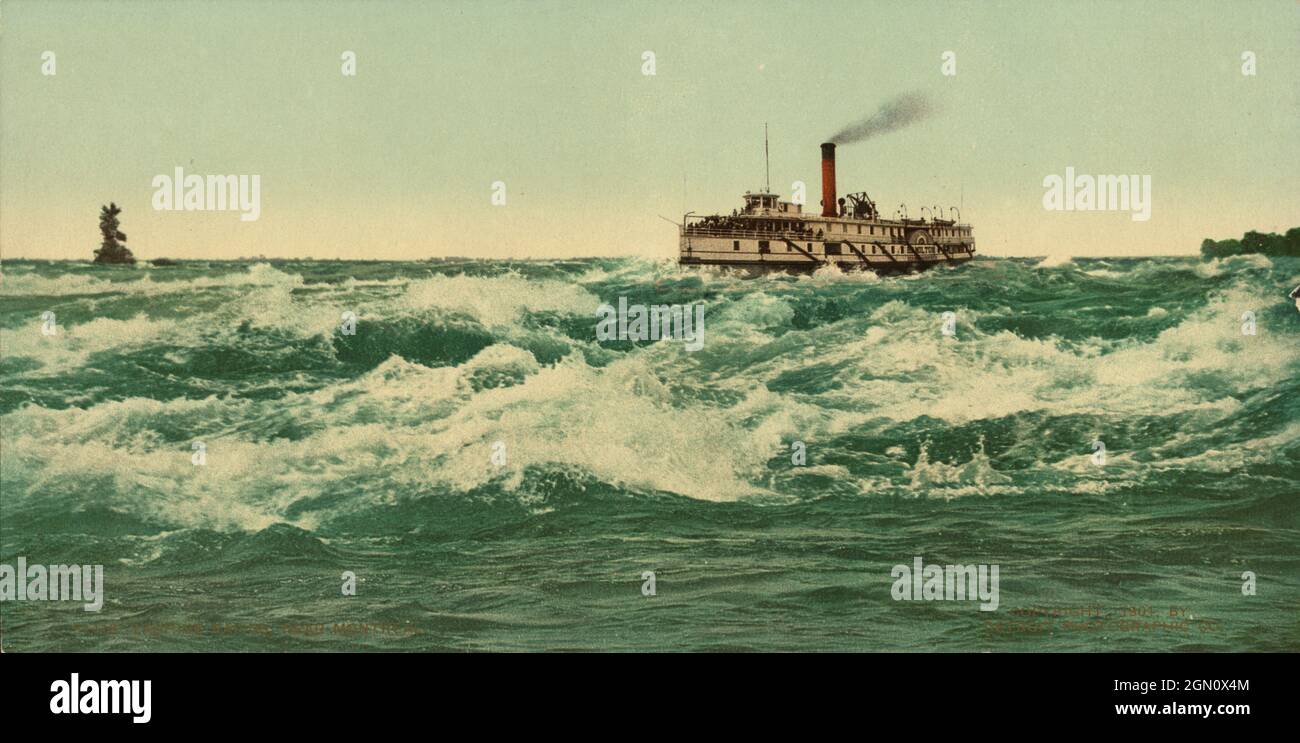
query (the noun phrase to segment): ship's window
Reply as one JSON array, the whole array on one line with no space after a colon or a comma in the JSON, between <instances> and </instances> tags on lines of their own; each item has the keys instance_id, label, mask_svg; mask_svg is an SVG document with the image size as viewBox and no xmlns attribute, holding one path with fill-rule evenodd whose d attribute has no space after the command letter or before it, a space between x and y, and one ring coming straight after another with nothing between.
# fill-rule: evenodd
<instances>
[{"instance_id":1,"label":"ship's window","mask_svg":"<svg viewBox=\"0 0 1300 743\"><path fill-rule=\"evenodd\" d=\"M792 252L792 248L790 243L787 243L786 248L787 252Z\"/></svg>"},{"instance_id":2,"label":"ship's window","mask_svg":"<svg viewBox=\"0 0 1300 743\"><path fill-rule=\"evenodd\" d=\"M740 241L738 240L734 240L733 243L733 250L739 251L740 247Z\"/></svg>"},{"instance_id":3,"label":"ship's window","mask_svg":"<svg viewBox=\"0 0 1300 743\"><path fill-rule=\"evenodd\" d=\"M765 253L770 252L770 248L769 241L765 240L759 240L758 243L758 248L760 253Z\"/></svg>"},{"instance_id":4,"label":"ship's window","mask_svg":"<svg viewBox=\"0 0 1300 743\"><path fill-rule=\"evenodd\" d=\"M825 245L825 253L828 255L841 255L841 243L837 242L827 242Z\"/></svg>"},{"instance_id":5,"label":"ship's window","mask_svg":"<svg viewBox=\"0 0 1300 743\"><path fill-rule=\"evenodd\" d=\"M813 244L810 242L811 243L807 243L807 250L812 253L813 248Z\"/></svg>"}]
</instances>

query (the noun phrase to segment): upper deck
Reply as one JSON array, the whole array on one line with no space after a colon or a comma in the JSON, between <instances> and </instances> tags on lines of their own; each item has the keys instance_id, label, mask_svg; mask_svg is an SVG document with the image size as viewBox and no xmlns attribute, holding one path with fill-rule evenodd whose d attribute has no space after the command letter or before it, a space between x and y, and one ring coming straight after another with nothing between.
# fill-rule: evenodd
<instances>
[{"instance_id":1,"label":"upper deck","mask_svg":"<svg viewBox=\"0 0 1300 743\"><path fill-rule=\"evenodd\" d=\"M743 207L729 215L684 215L681 231L683 235L706 237L805 239L823 240L858 236L869 242L888 242L907 238L915 231L924 230L933 241L945 243L968 243L972 241L972 229L970 224L938 218L911 219L904 216L892 219L881 217L873 202L864 194L851 194L839 203L836 216L804 213L800 203L781 201L778 195L765 192L745 192ZM943 212L940 208L928 208L924 211Z\"/></svg>"}]
</instances>

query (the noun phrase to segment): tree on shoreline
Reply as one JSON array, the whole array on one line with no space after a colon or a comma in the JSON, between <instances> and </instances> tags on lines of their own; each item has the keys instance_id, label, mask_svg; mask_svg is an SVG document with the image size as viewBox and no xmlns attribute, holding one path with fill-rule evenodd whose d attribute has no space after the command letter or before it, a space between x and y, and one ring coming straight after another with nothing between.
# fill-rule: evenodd
<instances>
[{"instance_id":1,"label":"tree on shoreline","mask_svg":"<svg viewBox=\"0 0 1300 743\"><path fill-rule=\"evenodd\" d=\"M1289 230L1283 235L1272 233L1262 233L1255 231L1246 232L1240 240L1232 239L1217 241L1206 239L1201 246L1202 259L1219 258L1235 255L1252 254L1262 254L1266 256L1289 256L1300 257L1300 226Z\"/></svg>"},{"instance_id":2,"label":"tree on shoreline","mask_svg":"<svg viewBox=\"0 0 1300 743\"><path fill-rule=\"evenodd\" d=\"M100 248L95 251L94 263L126 263L133 264L135 260L131 251L122 244L127 238L126 234L118 231L119 221L116 216L121 213L121 208L110 201L110 205L102 207L100 216L99 225L103 240Z\"/></svg>"}]
</instances>

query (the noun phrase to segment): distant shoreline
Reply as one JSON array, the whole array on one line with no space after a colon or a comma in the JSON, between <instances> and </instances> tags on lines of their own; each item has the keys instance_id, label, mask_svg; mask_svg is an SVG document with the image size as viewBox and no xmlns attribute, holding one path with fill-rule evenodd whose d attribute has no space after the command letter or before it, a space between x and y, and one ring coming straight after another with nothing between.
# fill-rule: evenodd
<instances>
[{"instance_id":1,"label":"distant shoreline","mask_svg":"<svg viewBox=\"0 0 1300 743\"><path fill-rule=\"evenodd\" d=\"M1215 241L1208 238L1202 242L1200 250L1202 259L1206 260L1241 255L1263 255L1269 257L1300 257L1300 227L1293 227L1284 234L1270 233L1262 233L1255 231L1247 231L1241 239L1230 239Z\"/></svg>"}]
</instances>

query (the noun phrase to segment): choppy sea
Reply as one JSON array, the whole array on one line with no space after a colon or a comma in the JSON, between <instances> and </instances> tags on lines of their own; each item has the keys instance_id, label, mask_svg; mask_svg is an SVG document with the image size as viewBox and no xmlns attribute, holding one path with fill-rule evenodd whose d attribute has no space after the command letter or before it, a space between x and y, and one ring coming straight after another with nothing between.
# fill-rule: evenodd
<instances>
[{"instance_id":1,"label":"choppy sea","mask_svg":"<svg viewBox=\"0 0 1300 743\"><path fill-rule=\"evenodd\" d=\"M840 273L749 278L646 260L187 263L174 267L104 268L76 262L4 261L0 283L0 563L104 565L103 610L87 613L77 601L0 602L0 645L5 650L920 650L925 651L1300 650L1300 311L1286 293L1300 281L1300 260L1251 256L1228 259L988 259L902 278ZM622 298L646 305L705 305L704 347L692 353L682 341L597 341L595 308ZM974 600L897 600L894 569L923 563L998 566L998 609L984 612ZM344 333L344 312L355 315L355 335Z\"/></svg>"}]
</instances>

